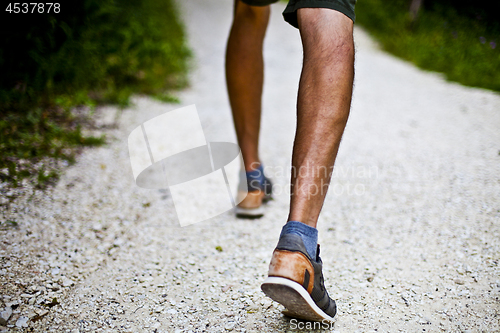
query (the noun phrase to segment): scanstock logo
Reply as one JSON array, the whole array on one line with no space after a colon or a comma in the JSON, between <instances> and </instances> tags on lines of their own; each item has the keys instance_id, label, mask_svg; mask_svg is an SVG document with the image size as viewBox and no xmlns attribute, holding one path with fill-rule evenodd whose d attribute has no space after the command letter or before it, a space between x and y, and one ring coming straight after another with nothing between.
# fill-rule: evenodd
<instances>
[{"instance_id":1,"label":"scanstock logo","mask_svg":"<svg viewBox=\"0 0 500 333\"><path fill-rule=\"evenodd\" d=\"M247 194L246 182L238 185L242 162L241 150L237 144L229 142L207 142L201 124L195 104L165 113L145 122L133 130L128 137L128 145L133 175L137 186L149 189L162 189L169 188L175 207L176 212L181 226L185 226L206 220L233 209Z\"/></svg>"}]
</instances>

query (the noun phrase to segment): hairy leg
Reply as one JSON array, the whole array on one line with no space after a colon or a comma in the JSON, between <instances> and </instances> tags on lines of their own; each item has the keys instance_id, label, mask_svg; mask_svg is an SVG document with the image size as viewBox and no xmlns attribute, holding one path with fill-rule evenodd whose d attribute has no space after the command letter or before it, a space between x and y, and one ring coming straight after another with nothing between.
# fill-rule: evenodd
<instances>
[{"instance_id":1,"label":"hairy leg","mask_svg":"<svg viewBox=\"0 0 500 333\"><path fill-rule=\"evenodd\" d=\"M350 107L354 74L353 21L343 14L330 9L318 8L303 8L298 10L298 20L304 52L303 68L300 80L297 107L297 127L292 158L291 201L289 220L300 221L315 228L325 198L342 135L348 118Z\"/></svg>"},{"instance_id":2,"label":"hairy leg","mask_svg":"<svg viewBox=\"0 0 500 333\"><path fill-rule=\"evenodd\" d=\"M242 152L246 171L254 170L260 163L258 151L261 111L261 100L263 85L264 70L263 55L263 42L269 19L270 10L269 6L261 7L249 6L238 0L235 0L234 18L227 45L226 60L226 78L228 91L238 142Z\"/></svg>"}]
</instances>

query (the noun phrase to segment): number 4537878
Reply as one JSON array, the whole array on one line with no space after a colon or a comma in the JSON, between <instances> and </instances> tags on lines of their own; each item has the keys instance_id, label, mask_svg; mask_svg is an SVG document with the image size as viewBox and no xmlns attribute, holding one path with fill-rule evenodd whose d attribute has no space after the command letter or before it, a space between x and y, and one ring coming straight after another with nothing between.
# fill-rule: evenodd
<instances>
[{"instance_id":1,"label":"number 4537878","mask_svg":"<svg viewBox=\"0 0 500 333\"><path fill-rule=\"evenodd\" d=\"M39 14L48 13L59 13L61 9L60 7L60 3L9 3L6 9L7 12L12 13L41 13Z\"/></svg>"}]
</instances>

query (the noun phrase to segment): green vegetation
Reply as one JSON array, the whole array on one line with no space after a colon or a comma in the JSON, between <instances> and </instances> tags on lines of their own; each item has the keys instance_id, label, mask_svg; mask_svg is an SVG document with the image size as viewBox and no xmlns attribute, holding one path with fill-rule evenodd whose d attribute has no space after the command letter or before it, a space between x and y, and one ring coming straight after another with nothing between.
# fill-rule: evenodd
<instances>
[{"instance_id":1,"label":"green vegetation","mask_svg":"<svg viewBox=\"0 0 500 333\"><path fill-rule=\"evenodd\" d=\"M57 161L72 162L80 147L103 144L106 138L82 135L82 128L91 125L91 119L80 110L90 110L101 103L111 103L126 106L132 93L150 94L163 101L174 102L178 100L168 92L186 85L187 60L190 52L186 45L183 27L179 21L173 0L76 0L66 6L62 3L60 13L40 14L12 14L4 13L0 28L1 43L0 48L0 160L0 182L7 182L14 186L21 186L23 178L33 179L39 187L56 178Z\"/></svg>"},{"instance_id":2,"label":"green vegetation","mask_svg":"<svg viewBox=\"0 0 500 333\"><path fill-rule=\"evenodd\" d=\"M410 0L363 0L357 2L356 8L357 22L379 40L384 49L400 57L413 62L421 68L436 71L443 72L449 80L455 81L465 85L474 86L500 91L500 22L497 18L500 6L497 1L472 3L464 0L427 0L415 21L411 21L409 10Z\"/></svg>"}]
</instances>

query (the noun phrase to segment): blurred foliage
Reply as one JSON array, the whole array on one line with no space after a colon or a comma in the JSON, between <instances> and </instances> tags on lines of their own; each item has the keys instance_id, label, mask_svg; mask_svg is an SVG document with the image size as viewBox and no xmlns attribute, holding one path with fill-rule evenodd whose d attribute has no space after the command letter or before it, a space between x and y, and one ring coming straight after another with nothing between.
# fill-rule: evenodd
<instances>
[{"instance_id":1,"label":"blurred foliage","mask_svg":"<svg viewBox=\"0 0 500 333\"><path fill-rule=\"evenodd\" d=\"M410 0L364 0L358 1L356 9L357 22L364 27L379 40L384 49L398 56L413 62L421 68L436 71L443 72L448 79L466 85L480 87L500 91L500 22L498 18L500 6L500 2L494 1L473 2L461 0L426 0L417 18L413 23L410 19L409 6Z\"/></svg>"},{"instance_id":2,"label":"blurred foliage","mask_svg":"<svg viewBox=\"0 0 500 333\"><path fill-rule=\"evenodd\" d=\"M176 100L167 91L186 86L187 58L191 55L185 41L184 29L179 20L173 0L75 0L70 3L62 3L60 13L40 14L14 14L2 13L0 23L0 112L0 180L16 185L24 178L33 176L33 169L29 167L47 157L72 161L78 146L104 144L104 138L87 137L82 134L81 125L88 120L74 114L76 106L85 106L91 109L98 104L111 103L126 106L132 93L145 93L170 101ZM43 164L38 170L38 180L43 183L47 177L56 177L54 170L44 170Z\"/></svg>"}]
</instances>

